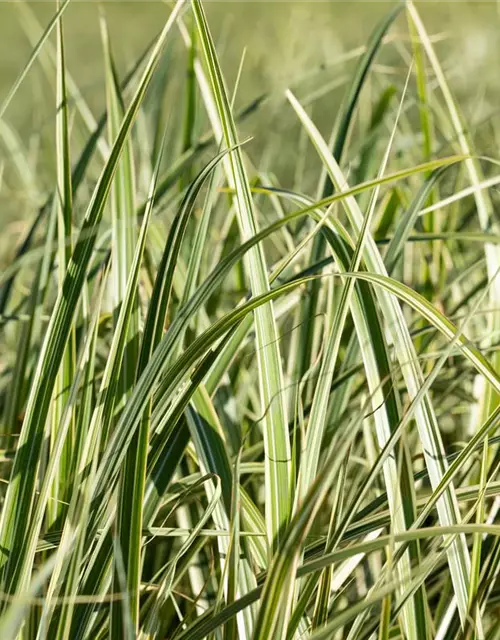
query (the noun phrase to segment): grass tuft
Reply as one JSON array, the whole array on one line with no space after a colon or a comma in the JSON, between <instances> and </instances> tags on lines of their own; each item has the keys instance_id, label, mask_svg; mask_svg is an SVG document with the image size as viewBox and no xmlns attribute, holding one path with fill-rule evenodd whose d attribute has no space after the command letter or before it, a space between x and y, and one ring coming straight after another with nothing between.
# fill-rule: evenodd
<instances>
[{"instance_id":1,"label":"grass tuft","mask_svg":"<svg viewBox=\"0 0 500 640\"><path fill-rule=\"evenodd\" d=\"M500 584L499 468L500 364L498 353L500 238L495 215L500 163L474 128L469 106L455 96L452 71L414 3L398 4L376 24L366 43L336 59L334 66L265 93L248 96L249 48L230 69L208 5L198 0L165 3L157 36L123 74L118 43L103 9L96 16L102 59L101 113L70 67L65 23L74 3L58 0L45 27L24 1L15 6L33 50L13 84L0 99L0 198L10 198L13 183L29 203L14 212L25 231L4 257L0 285L0 463L0 637L8 639L167 638L174 640L361 639L497 639ZM9 118L24 86L37 72L51 97L51 152L41 158ZM487 124L498 137L498 117ZM281 124L273 131L271 111Z\"/></svg>"}]
</instances>

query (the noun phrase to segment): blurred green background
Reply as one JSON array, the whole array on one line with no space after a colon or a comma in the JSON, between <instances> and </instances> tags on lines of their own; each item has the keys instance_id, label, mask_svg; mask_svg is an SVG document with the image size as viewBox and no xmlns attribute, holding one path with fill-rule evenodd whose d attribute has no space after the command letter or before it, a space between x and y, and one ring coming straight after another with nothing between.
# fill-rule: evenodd
<instances>
[{"instance_id":1,"label":"blurred green background","mask_svg":"<svg viewBox=\"0 0 500 640\"><path fill-rule=\"evenodd\" d=\"M344 2L205 2L206 9L229 87L233 88L242 56L246 52L235 104L240 109L262 94L269 94L265 104L240 126L241 135L254 137L246 148L257 167L277 172L286 185L296 164L297 135L288 135L288 128L297 126L297 120L283 98L284 89L291 86L325 135L329 137L346 84L373 28L394 2ZM9 226L9 244L0 243L2 254L9 249L54 183L55 104L53 86L49 80L55 73L54 66L43 69L37 59L11 104L0 127L0 171L4 182L0 201L2 230ZM468 122L476 138L481 135L481 123L498 118L500 42L500 2L417 2L429 32L433 34L439 56ZM170 12L169 3L148 1L102 2L77 0L70 3L64 15L67 67L96 117L101 114L105 101L99 14L104 11L108 22L119 73L122 78L159 31ZM35 38L33 24L20 2L0 2L0 105L28 58ZM378 56L371 77L372 96L366 95L366 109L389 83L402 88L411 56L406 18L403 11L389 33L389 41ZM170 40L171 85L164 110L176 126L175 118L185 98L186 54L178 32L174 31ZM56 2L39 1L27 3L42 28L46 26L55 10ZM206 130L203 109L199 106L199 135ZM487 153L495 143L486 136L479 147ZM32 188L18 176L24 171L29 182L31 170L36 185ZM33 159L29 166L15 164L28 156Z\"/></svg>"},{"instance_id":2,"label":"blurred green background","mask_svg":"<svg viewBox=\"0 0 500 640\"><path fill-rule=\"evenodd\" d=\"M351 0L347 2L315 2L207 1L205 5L229 82L234 78L243 50L247 49L242 83L239 92L239 102L249 100L260 92L283 88L325 67L322 80L335 80L337 58L363 44L377 21L394 2L363 1ZM122 71L129 67L158 31L169 12L168 4L158 1L118 1L104 2L75 0L67 9L64 18L68 66L91 105L97 108L104 104L102 54L99 30L99 10L104 9L108 20L116 59ZM452 85L463 94L464 90L472 98L485 90L492 100L499 85L498 66L500 59L500 2L417 2L428 29L442 40L438 49L443 55ZM6 93L27 59L31 49L22 13L15 2L0 2L0 97ZM46 101L53 94L45 92L45 79L34 67L8 113L10 123L27 132L40 125L43 113L50 120L52 105ZM38 1L28 3L42 24L47 24L55 9L55 2ZM407 33L404 13L391 34ZM388 74L390 70L379 67L378 72Z\"/></svg>"}]
</instances>

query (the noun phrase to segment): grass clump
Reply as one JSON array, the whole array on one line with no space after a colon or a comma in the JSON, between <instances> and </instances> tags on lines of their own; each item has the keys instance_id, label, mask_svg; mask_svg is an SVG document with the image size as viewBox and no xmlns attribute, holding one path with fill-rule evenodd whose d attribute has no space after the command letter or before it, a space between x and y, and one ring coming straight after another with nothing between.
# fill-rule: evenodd
<instances>
[{"instance_id":1,"label":"grass clump","mask_svg":"<svg viewBox=\"0 0 500 640\"><path fill-rule=\"evenodd\" d=\"M0 391L3 484L0 522L1 638L171 638L176 640L298 638L497 638L499 593L498 438L500 380L498 355L500 240L494 213L499 161L477 149L418 10L410 1L389 11L357 53L329 134L320 132L299 82L279 95L279 108L291 124L283 138L283 154L293 154L293 171L272 171L256 157L255 148L240 132L270 97L262 94L238 109L238 86L246 73L242 60L234 88L227 85L202 2L181 0L165 9L165 25L125 78L118 74L105 15L100 16L106 108L96 119L67 68L63 23L68 2L60 3L18 79L0 106L0 120L6 121L19 87L38 62L53 82L55 158L51 186L0 280L3 361ZM389 47L405 72L381 78L374 71L377 60ZM261 122L251 134L261 146L277 144ZM33 165L28 153L17 165Z\"/></svg>"}]
</instances>

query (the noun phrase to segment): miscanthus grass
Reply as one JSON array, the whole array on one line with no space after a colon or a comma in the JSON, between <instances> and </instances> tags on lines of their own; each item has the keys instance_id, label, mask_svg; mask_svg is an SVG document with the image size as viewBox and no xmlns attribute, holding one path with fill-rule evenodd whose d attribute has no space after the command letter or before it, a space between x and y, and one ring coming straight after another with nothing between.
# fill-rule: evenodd
<instances>
[{"instance_id":1,"label":"miscanthus grass","mask_svg":"<svg viewBox=\"0 0 500 640\"><path fill-rule=\"evenodd\" d=\"M34 51L0 105L0 137L4 149L0 188L12 181L41 201L16 248L6 250L0 279L1 383L0 637L4 639L171 638L176 640L359 639L500 638L499 420L500 234L495 209L500 163L476 144L424 22L412 2L398 5L375 27L368 41L334 70L342 82L324 87L315 76L242 105L237 91L245 79L245 59L231 70L232 84L227 83L203 5L199 0L166 3L160 33L123 77L118 73L104 11L100 17L104 112L94 114L66 64L64 26L68 0L56 4L53 19L43 28L26 4L18 9ZM42 170L8 122L20 87L31 73L41 73L53 92L53 162ZM271 136L259 113L270 100L289 125ZM315 100L336 93L320 127L315 118ZM377 60L389 52L395 62L395 74L376 74Z\"/></svg>"}]
</instances>

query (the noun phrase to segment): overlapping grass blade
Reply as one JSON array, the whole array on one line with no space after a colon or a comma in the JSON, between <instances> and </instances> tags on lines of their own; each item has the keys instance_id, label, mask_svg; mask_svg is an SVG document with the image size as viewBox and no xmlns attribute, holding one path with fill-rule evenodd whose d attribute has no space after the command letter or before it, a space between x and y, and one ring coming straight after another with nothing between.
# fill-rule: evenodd
<instances>
[{"instance_id":1,"label":"overlapping grass blade","mask_svg":"<svg viewBox=\"0 0 500 640\"><path fill-rule=\"evenodd\" d=\"M261 396L261 407L267 411L264 426L266 453L266 519L270 547L275 548L279 541L280 531L286 524L290 516L292 493L290 467L290 446L288 433L286 408L282 394L283 379L276 325L272 305L259 308L255 315L256 339L259 362ZM238 143L235 126L218 60L202 6L197 0L193 0L192 5L200 36L200 46L203 51L212 86L213 99L217 109L216 117L226 145L230 147ZM235 188L236 196L235 202L241 234L244 240L255 234L257 228L249 185L244 166L241 150L237 149L226 160L226 177L230 186ZM265 258L261 247L256 247L249 252L247 266L253 295L264 294L269 288Z\"/></svg>"},{"instance_id":2,"label":"overlapping grass blade","mask_svg":"<svg viewBox=\"0 0 500 640\"><path fill-rule=\"evenodd\" d=\"M386 34L401 10L401 6L397 6L386 14L372 32L364 53L359 61L339 114L333 140L332 153L337 162L341 164L350 129L352 125L355 112L365 82ZM301 336L299 340L299 355L297 359L298 368L295 376L301 378L311 366L313 325L311 325L310 318L314 318L317 312L319 290L316 282L310 284L310 294L304 302L304 307L301 317ZM312 246L309 261L316 264L324 255L326 246L323 236L317 235ZM319 194L323 198L333 195L334 190L334 184L324 168L319 186Z\"/></svg>"},{"instance_id":3,"label":"overlapping grass blade","mask_svg":"<svg viewBox=\"0 0 500 640\"><path fill-rule=\"evenodd\" d=\"M57 259L59 292L62 288L72 252L73 215L71 173L69 115L67 100L63 24L60 18L57 28L57 98L56 113L57 180L56 197L58 220L57 230L58 246ZM76 344L74 328L70 333L60 370L55 385L51 421L51 444L57 440L57 433L68 397L68 392L73 380L76 355ZM59 473L54 480L52 499L48 505L50 525L56 521L61 512L61 507L66 495L66 483L71 473L72 444L74 437L74 423L70 426L64 449L60 457Z\"/></svg>"},{"instance_id":4,"label":"overlapping grass blade","mask_svg":"<svg viewBox=\"0 0 500 640\"><path fill-rule=\"evenodd\" d=\"M410 397L415 397L422 383L422 376L406 323L400 308L391 297L384 294L377 296L392 339ZM443 446L434 411L429 396L425 396L416 411L415 417L423 447L430 478L433 488L439 483L446 469L443 463ZM450 547L449 554L450 570L460 610L465 618L467 608L467 598L470 564L470 558L464 540L460 538ZM327 166L331 178L339 190L345 187L347 183L339 167L318 131L293 95L289 92L288 97L323 161ZM442 497L438 507L441 523L447 526L456 524L460 517L454 489L451 485ZM366 245L365 258L366 265L371 272L385 275L386 271L383 261L373 240L368 236ZM355 199L347 196L343 203L350 222L359 234L362 227L363 217Z\"/></svg>"},{"instance_id":5,"label":"overlapping grass blade","mask_svg":"<svg viewBox=\"0 0 500 640\"><path fill-rule=\"evenodd\" d=\"M137 376L142 374L160 341L166 324L174 276L180 250L189 218L197 196L205 180L228 152L224 151L205 167L189 187L169 234L161 262L158 270L143 334L139 360L137 364ZM121 526L127 538L125 549L126 566L133 614L133 619L137 621L139 598L141 555L140 551L142 531L144 490L149 442L151 407L145 413L139 432L129 457L123 482ZM155 177L149 197L150 204L147 214L151 215L160 162L158 161Z\"/></svg>"},{"instance_id":6,"label":"overlapping grass blade","mask_svg":"<svg viewBox=\"0 0 500 640\"><path fill-rule=\"evenodd\" d=\"M68 266L64 282L51 317L28 401L25 418L19 439L11 476L0 520L0 537L2 549L2 583L6 591L13 592L18 588L19 570L25 551L24 531L32 509L34 498L34 488L41 449L45 435L45 425L51 397L63 354L66 348L86 272L92 252L96 234L119 158L168 33L175 17L183 3L179 3L159 38L145 69L140 83L126 114L118 136L94 193Z\"/></svg>"}]
</instances>

